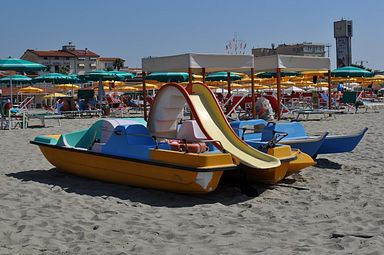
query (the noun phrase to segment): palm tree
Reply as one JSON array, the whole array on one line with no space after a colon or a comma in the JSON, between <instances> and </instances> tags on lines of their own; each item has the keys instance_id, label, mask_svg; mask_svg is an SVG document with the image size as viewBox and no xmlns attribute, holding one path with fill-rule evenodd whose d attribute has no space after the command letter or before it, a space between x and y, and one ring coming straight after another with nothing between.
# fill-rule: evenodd
<instances>
[{"instance_id":1,"label":"palm tree","mask_svg":"<svg viewBox=\"0 0 384 255\"><path fill-rule=\"evenodd\" d=\"M114 69L117 69L118 71L122 68L124 67L124 62L126 61L120 58L116 58L114 61L113 65Z\"/></svg>"}]
</instances>

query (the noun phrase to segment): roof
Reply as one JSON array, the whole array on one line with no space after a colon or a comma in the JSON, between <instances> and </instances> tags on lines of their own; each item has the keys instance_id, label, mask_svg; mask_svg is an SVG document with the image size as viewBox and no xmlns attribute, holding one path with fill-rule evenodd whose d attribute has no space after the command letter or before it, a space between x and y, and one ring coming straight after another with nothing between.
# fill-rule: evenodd
<instances>
[{"instance_id":1,"label":"roof","mask_svg":"<svg viewBox=\"0 0 384 255\"><path fill-rule=\"evenodd\" d=\"M40 57L100 57L97 54L89 50L69 50L65 51L61 50L55 50L41 51L30 49L26 50L35 54Z\"/></svg>"},{"instance_id":2,"label":"roof","mask_svg":"<svg viewBox=\"0 0 384 255\"><path fill-rule=\"evenodd\" d=\"M67 52L74 55L78 57L86 57L84 56L91 57L98 57L100 56L95 53L91 51L86 49L87 50L69 50L65 51Z\"/></svg>"},{"instance_id":3,"label":"roof","mask_svg":"<svg viewBox=\"0 0 384 255\"><path fill-rule=\"evenodd\" d=\"M29 51L41 57L73 57L73 55L67 52L58 50L41 51L30 49L26 50Z\"/></svg>"}]
</instances>

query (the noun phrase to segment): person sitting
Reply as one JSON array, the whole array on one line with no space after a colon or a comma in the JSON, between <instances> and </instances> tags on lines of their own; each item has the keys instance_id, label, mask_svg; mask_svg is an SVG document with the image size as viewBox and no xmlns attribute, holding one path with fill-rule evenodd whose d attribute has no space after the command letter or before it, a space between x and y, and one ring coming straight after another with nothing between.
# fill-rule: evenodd
<instances>
[{"instance_id":1,"label":"person sitting","mask_svg":"<svg viewBox=\"0 0 384 255\"><path fill-rule=\"evenodd\" d=\"M63 99L58 99L55 106L55 113L60 114L62 113L62 109L64 105Z\"/></svg>"}]
</instances>

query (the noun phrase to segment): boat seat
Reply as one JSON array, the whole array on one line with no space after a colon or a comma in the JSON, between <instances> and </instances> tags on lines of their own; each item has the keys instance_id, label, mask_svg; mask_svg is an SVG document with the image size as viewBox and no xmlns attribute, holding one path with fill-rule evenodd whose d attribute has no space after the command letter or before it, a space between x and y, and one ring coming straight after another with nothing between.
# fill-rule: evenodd
<instances>
[{"instance_id":1,"label":"boat seat","mask_svg":"<svg viewBox=\"0 0 384 255\"><path fill-rule=\"evenodd\" d=\"M185 120L181 125L177 133L177 139L184 139L188 141L194 141L203 140L207 140L207 138L203 132L200 128L198 122L197 124L196 120Z\"/></svg>"},{"instance_id":2,"label":"boat seat","mask_svg":"<svg viewBox=\"0 0 384 255\"><path fill-rule=\"evenodd\" d=\"M301 123L297 122L291 122L287 123L277 123L275 129L277 131L285 132L289 134L288 135L285 139L290 138L307 137L307 135L305 129Z\"/></svg>"}]
</instances>

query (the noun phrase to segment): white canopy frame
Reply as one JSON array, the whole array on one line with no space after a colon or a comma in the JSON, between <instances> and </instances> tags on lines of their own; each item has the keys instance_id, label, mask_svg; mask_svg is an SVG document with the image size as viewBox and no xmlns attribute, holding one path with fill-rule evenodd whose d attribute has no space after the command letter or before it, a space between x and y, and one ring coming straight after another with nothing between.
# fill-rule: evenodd
<instances>
[{"instance_id":1,"label":"white canopy frame","mask_svg":"<svg viewBox=\"0 0 384 255\"><path fill-rule=\"evenodd\" d=\"M229 71L238 71L251 70L252 102L253 116L256 117L255 106L254 81L254 67L253 69L254 61L252 55L238 55L216 54L186 53L187 54L159 57L150 57L142 59L143 81L144 111L144 118L147 119L146 105L145 78L147 72L189 72L189 85L187 86L187 90L192 91L192 73L197 74L201 74L203 78L203 83L205 83L205 76L206 72L210 72L227 71L228 90L230 93L230 75Z\"/></svg>"},{"instance_id":2,"label":"white canopy frame","mask_svg":"<svg viewBox=\"0 0 384 255\"><path fill-rule=\"evenodd\" d=\"M281 107L280 109L282 99L281 94L281 71L297 71L320 70L324 70L328 71L328 108L331 109L331 65L330 58L324 57L294 56L296 55L277 55L257 57L254 58L254 68L256 72L276 72L277 84L277 91L278 109L277 116L279 120L281 117Z\"/></svg>"},{"instance_id":3,"label":"white canopy frame","mask_svg":"<svg viewBox=\"0 0 384 255\"><path fill-rule=\"evenodd\" d=\"M144 118L147 119L146 104L146 99L145 78L147 72L189 72L189 84L187 89L190 89L192 85L192 73L198 74L202 74L203 78L203 82L205 82L205 72L231 71L243 71L246 69L251 70L252 102L253 116L256 117L255 108L254 79L254 72L261 72L272 71L277 73L278 110L277 115L279 120L281 116L280 106L281 100L281 70L288 71L328 70L328 78L329 98L328 107L331 108L331 67L330 58L322 57L295 56L291 55L277 55L258 57L251 55L237 55L215 54L186 53L178 55L158 57L148 57L142 59L143 81L144 111ZM228 89L230 92L230 74L228 73Z\"/></svg>"}]
</instances>

